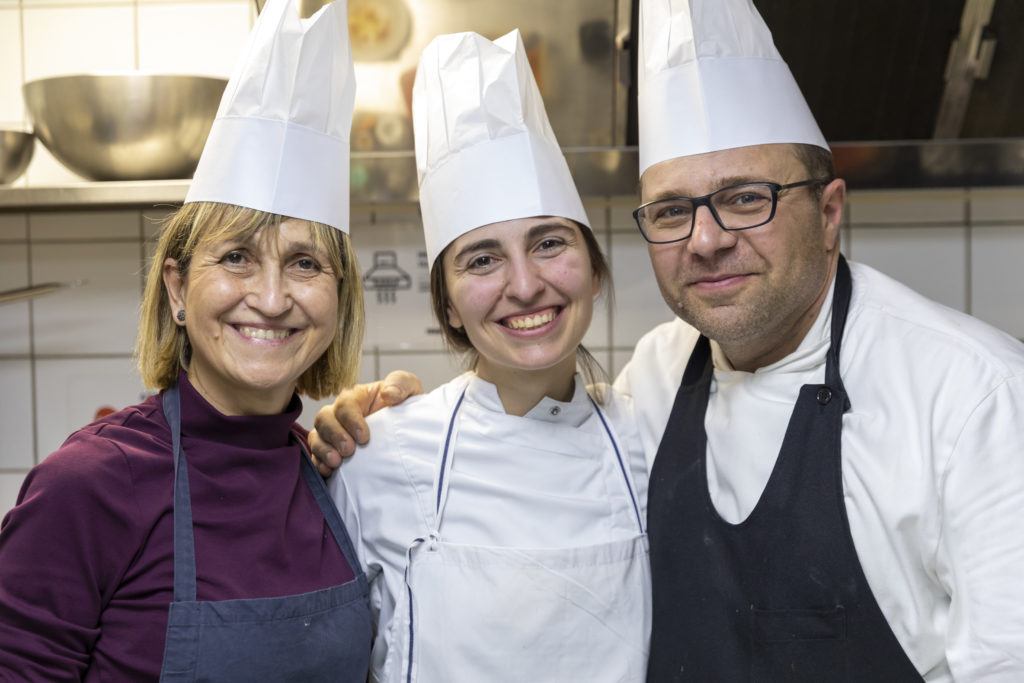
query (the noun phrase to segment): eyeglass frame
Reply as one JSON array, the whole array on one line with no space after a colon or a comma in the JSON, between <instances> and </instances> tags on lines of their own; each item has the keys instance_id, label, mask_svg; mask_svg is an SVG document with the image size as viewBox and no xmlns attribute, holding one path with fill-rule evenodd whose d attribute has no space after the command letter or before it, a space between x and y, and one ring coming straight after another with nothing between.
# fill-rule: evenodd
<instances>
[{"instance_id":1,"label":"eyeglass frame","mask_svg":"<svg viewBox=\"0 0 1024 683\"><path fill-rule=\"evenodd\" d=\"M778 196L780 192L799 187L830 183L832 179L826 178L814 178L787 184L780 184L769 181L754 181L732 185L720 188L711 193L695 198L681 196L660 198L643 204L632 212L633 217L642 236L650 244L669 244L683 241L691 237L695 224L698 209L702 206L706 206L720 228L728 232L741 231L759 227L771 222L774 218L778 204ZM772 207L767 219L757 224L740 228L730 228L725 226L722 221L711 201L712 197L722 192L751 185L767 186L770 190L772 195ZM651 239L644 230L639 216L640 212L650 206L660 203L681 200L689 201L693 207L690 228L686 235L682 237L664 241L656 241Z\"/></svg>"}]
</instances>

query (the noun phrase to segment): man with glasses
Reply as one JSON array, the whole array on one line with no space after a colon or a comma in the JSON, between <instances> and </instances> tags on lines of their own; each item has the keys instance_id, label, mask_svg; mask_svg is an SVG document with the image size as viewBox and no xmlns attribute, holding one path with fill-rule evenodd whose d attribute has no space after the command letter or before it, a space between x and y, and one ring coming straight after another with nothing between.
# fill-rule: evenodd
<instances>
[{"instance_id":1,"label":"man with glasses","mask_svg":"<svg viewBox=\"0 0 1024 683\"><path fill-rule=\"evenodd\" d=\"M678 318L645 335L615 386L633 395L654 460L648 498L654 613L649 681L1023 681L1024 672L1024 345L979 321L931 302L868 267L844 261L838 247L846 185L835 177L827 144L750 0L641 0L639 75L641 205L633 214L646 242L662 296Z\"/></svg>"},{"instance_id":2,"label":"man with glasses","mask_svg":"<svg viewBox=\"0 0 1024 683\"><path fill-rule=\"evenodd\" d=\"M846 185L834 176L831 152L751 0L640 0L639 92L641 205L633 215L646 242L662 296L677 318L644 335L615 386L633 397L652 464L648 506L654 613L648 681L753 681L950 682L1024 682L1024 345L982 322L929 301L882 274L840 256L839 231ZM359 425L352 408L403 388L384 383L339 409L347 424ZM316 420L331 440L340 435L330 410ZM321 441L317 457L338 463L338 456Z\"/></svg>"}]
</instances>

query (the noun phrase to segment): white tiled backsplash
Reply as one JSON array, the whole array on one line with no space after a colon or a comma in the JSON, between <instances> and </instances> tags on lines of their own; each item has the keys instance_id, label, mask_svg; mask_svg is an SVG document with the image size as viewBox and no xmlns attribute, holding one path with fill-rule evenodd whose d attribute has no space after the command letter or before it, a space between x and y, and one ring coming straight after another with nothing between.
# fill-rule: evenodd
<instances>
[{"instance_id":1,"label":"white tiled backsplash","mask_svg":"<svg viewBox=\"0 0 1024 683\"><path fill-rule=\"evenodd\" d=\"M146 258L151 250L155 223L166 209L0 212L0 290L52 281L80 283L32 301L0 305L0 516L12 505L26 471L104 407L121 408L145 395L131 357ZM852 193L843 228L843 251L850 258L873 265L936 299L1024 338L1024 188ZM90 1L0 0L0 127L26 124L19 88L26 79L94 69L148 68L228 76L254 17L251 0L172 2L161 0L96 0ZM430 313L426 264L418 214L413 206L353 207L352 233L362 271L370 276L366 296L368 322L361 378L368 381L396 368L415 371L430 389L461 370L459 360L445 354ZM637 337L670 316L650 273L646 247L632 223L633 197L617 197L588 203L587 210L609 260L616 285L613 309L607 311L602 300L585 343L611 374L623 366ZM16 186L40 186L80 181L37 144L35 161ZM308 426L320 403L309 402L301 421Z\"/></svg>"}]
</instances>

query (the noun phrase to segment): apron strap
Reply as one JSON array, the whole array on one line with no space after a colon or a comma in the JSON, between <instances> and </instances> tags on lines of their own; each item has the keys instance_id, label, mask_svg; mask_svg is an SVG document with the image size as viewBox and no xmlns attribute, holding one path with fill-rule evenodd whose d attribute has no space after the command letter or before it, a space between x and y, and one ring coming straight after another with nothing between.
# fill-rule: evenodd
<instances>
[{"instance_id":1,"label":"apron strap","mask_svg":"<svg viewBox=\"0 0 1024 683\"><path fill-rule=\"evenodd\" d=\"M186 458L180 442L180 402L178 386L174 386L164 391L162 398L163 411L171 431L174 469L173 514L174 544L174 602L192 602L196 600L196 568L191 503Z\"/></svg>"},{"instance_id":2,"label":"apron strap","mask_svg":"<svg viewBox=\"0 0 1024 683\"><path fill-rule=\"evenodd\" d=\"M833 298L830 337L830 347L826 357L825 382L828 386L841 391L845 398L844 412L850 411L851 405L839 372L839 355L852 292L852 279L849 267L844 257L840 254L837 265Z\"/></svg>"},{"instance_id":3,"label":"apron strap","mask_svg":"<svg viewBox=\"0 0 1024 683\"><path fill-rule=\"evenodd\" d=\"M309 453L298 436L292 431L292 438L299 445L302 461L300 466L302 474L318 505L336 542L357 579L363 574L354 546L341 518L340 514L332 499L324 481L313 465Z\"/></svg>"},{"instance_id":4,"label":"apron strap","mask_svg":"<svg viewBox=\"0 0 1024 683\"><path fill-rule=\"evenodd\" d=\"M626 488L628 494L631 500L640 533L644 534L646 530L644 526L629 474L624 462L614 434L603 413L596 401L588 393L588 398L601 422L613 448Z\"/></svg>"},{"instance_id":5,"label":"apron strap","mask_svg":"<svg viewBox=\"0 0 1024 683\"><path fill-rule=\"evenodd\" d=\"M446 502L452 458L449 457L451 446L457 434L457 416L465 396L466 390L464 389L457 402L451 416L445 439L441 445L440 458L440 465L435 475L435 487L436 494L434 520L434 531L439 531L443 507Z\"/></svg>"}]
</instances>

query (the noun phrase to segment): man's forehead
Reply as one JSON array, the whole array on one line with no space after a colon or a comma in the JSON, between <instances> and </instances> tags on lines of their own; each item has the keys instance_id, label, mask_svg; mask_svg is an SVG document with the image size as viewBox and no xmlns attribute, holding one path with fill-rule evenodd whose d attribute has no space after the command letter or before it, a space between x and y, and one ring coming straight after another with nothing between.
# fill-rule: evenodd
<instances>
[{"instance_id":1,"label":"man's forehead","mask_svg":"<svg viewBox=\"0 0 1024 683\"><path fill-rule=\"evenodd\" d=\"M791 145L771 144L736 148L670 159L654 165L647 169L641 179L641 197L644 202L671 196L702 196L721 188L741 183L758 181L789 182L788 175L798 172L801 167Z\"/></svg>"}]
</instances>

